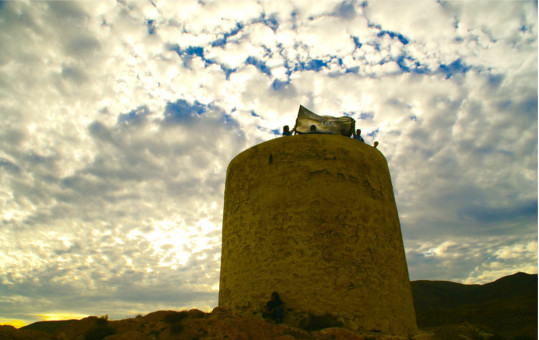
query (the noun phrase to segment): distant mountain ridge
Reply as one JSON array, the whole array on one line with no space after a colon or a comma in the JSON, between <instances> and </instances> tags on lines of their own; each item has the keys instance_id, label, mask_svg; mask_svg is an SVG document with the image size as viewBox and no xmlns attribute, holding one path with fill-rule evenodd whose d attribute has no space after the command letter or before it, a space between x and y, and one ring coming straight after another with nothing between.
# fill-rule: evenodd
<instances>
[{"instance_id":1,"label":"distant mountain ridge","mask_svg":"<svg viewBox=\"0 0 539 340\"><path fill-rule=\"evenodd\" d=\"M537 306L538 278L537 274L519 273L501 278L493 282L481 285L468 285L445 281L430 281L426 280L412 281L411 284L418 325L421 329L466 323L484 326L495 334L510 339L517 337L524 339L537 339L537 323L538 319Z\"/></svg>"}]
</instances>

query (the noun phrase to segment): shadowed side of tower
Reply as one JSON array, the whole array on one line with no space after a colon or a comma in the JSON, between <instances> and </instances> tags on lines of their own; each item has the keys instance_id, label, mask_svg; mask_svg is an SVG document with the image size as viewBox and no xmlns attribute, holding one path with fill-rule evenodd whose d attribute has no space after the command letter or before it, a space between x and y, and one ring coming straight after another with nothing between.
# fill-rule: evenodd
<instances>
[{"instance_id":1,"label":"shadowed side of tower","mask_svg":"<svg viewBox=\"0 0 539 340\"><path fill-rule=\"evenodd\" d=\"M272 291L278 291L285 304L285 323L297 325L306 314L321 315L330 314L343 321L345 327L355 330L378 330L395 335L413 335L417 330L414 308L397 210L387 162L377 149L350 138L334 135L301 135L274 139L248 149L232 160L228 167L225 191L219 305L239 315L251 316L261 312Z\"/></svg>"}]
</instances>

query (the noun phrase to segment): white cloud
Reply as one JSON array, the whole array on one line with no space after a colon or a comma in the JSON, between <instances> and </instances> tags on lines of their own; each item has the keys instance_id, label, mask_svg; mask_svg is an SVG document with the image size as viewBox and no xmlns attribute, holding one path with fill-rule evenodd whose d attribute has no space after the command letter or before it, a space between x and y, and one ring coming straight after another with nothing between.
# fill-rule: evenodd
<instances>
[{"instance_id":1,"label":"white cloud","mask_svg":"<svg viewBox=\"0 0 539 340\"><path fill-rule=\"evenodd\" d=\"M246 41L245 40L242 42L238 42L232 41L228 43L222 48L213 48L209 50L207 57L229 68L234 69L238 68L243 65L249 56L252 56L260 58L265 53L261 47L256 48Z\"/></svg>"},{"instance_id":2,"label":"white cloud","mask_svg":"<svg viewBox=\"0 0 539 340\"><path fill-rule=\"evenodd\" d=\"M308 46L308 56L314 59L320 58L324 58L331 54L344 55L352 53L354 49L354 44L347 29L346 25L340 18L325 16L313 20L302 26L297 31L297 42Z\"/></svg>"},{"instance_id":3,"label":"white cloud","mask_svg":"<svg viewBox=\"0 0 539 340\"><path fill-rule=\"evenodd\" d=\"M275 47L277 41L275 32L271 28L265 24L260 22L251 24L245 28L245 33L248 37L249 43L254 46L265 46L273 48Z\"/></svg>"},{"instance_id":4,"label":"white cloud","mask_svg":"<svg viewBox=\"0 0 539 340\"><path fill-rule=\"evenodd\" d=\"M497 249L493 249L490 253L492 254L492 258L481 263L471 272L465 283L486 283L491 282L503 276L510 275L519 272L532 273L537 274L537 240L533 240L527 243L514 243L510 245L504 245Z\"/></svg>"},{"instance_id":5,"label":"white cloud","mask_svg":"<svg viewBox=\"0 0 539 340\"><path fill-rule=\"evenodd\" d=\"M457 254L450 248L455 248L456 245L457 244L451 241L446 241L441 244L433 248L427 249L425 252L425 256L429 257L430 256L446 257L449 256L457 256Z\"/></svg>"}]
</instances>

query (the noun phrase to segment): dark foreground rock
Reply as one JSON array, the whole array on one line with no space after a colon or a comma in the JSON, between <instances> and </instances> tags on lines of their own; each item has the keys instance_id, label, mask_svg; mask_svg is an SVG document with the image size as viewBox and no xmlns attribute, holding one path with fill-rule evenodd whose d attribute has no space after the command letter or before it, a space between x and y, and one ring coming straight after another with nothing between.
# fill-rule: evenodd
<instances>
[{"instance_id":1,"label":"dark foreground rock","mask_svg":"<svg viewBox=\"0 0 539 340\"><path fill-rule=\"evenodd\" d=\"M267 339L286 340L303 339L326 340L399 340L472 339L486 339L497 340L505 338L488 331L483 327L466 323L458 325L451 325L420 330L416 336L410 337L394 336L377 332L353 332L344 328L332 327L314 331L310 331L281 324L279 325L260 318L239 318L231 316L227 311L216 307L211 313L205 313L195 309L188 311L156 311L142 317L111 321L103 317L91 317L53 325L43 322L19 329L9 326L0 326L0 340L21 340L25 339L42 340L142 340L150 339L159 340L178 339L182 340L207 339L244 339L263 340Z\"/></svg>"},{"instance_id":2,"label":"dark foreground rock","mask_svg":"<svg viewBox=\"0 0 539 340\"><path fill-rule=\"evenodd\" d=\"M159 311L151 313L146 316L114 321L110 321L105 318L90 317L61 324L56 328L52 327L45 322L18 330L10 326L0 326L0 339L7 340L15 339L56 340L139 340L154 339L158 340L179 339L254 339L258 340L271 339L283 340L304 339L327 340L331 339L350 340L404 340L408 338L372 332L358 333L342 328L332 327L315 331L308 331L282 324L276 324L260 318L239 318L231 316L226 310L216 308L210 313L205 313L195 309L188 311ZM421 333L412 339L425 340L432 339L431 335ZM40 327L47 330L39 330Z\"/></svg>"}]
</instances>

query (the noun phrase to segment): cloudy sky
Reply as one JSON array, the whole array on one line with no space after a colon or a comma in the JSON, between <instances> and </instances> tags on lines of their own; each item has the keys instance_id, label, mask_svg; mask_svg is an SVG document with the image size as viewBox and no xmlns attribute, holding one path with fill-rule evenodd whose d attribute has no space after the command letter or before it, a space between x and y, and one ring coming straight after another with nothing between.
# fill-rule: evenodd
<instances>
[{"instance_id":1,"label":"cloudy sky","mask_svg":"<svg viewBox=\"0 0 539 340\"><path fill-rule=\"evenodd\" d=\"M107 314L112 318L125 318L161 309L197 308L210 311L217 303L224 182L227 165L236 154L261 142L278 137L283 124L293 125L300 103L318 114L354 117L368 144L379 141L392 175L411 279L448 280L465 283L485 283L519 271L537 274L537 124L538 84L537 5L536 1L275 1L267 0L119 1L1 1L0 5L0 323L19 324L44 319Z\"/></svg>"}]
</instances>

